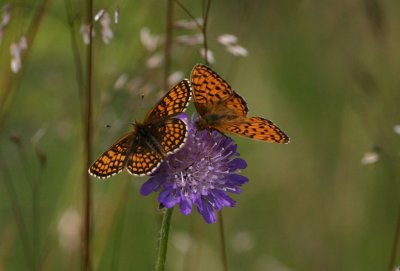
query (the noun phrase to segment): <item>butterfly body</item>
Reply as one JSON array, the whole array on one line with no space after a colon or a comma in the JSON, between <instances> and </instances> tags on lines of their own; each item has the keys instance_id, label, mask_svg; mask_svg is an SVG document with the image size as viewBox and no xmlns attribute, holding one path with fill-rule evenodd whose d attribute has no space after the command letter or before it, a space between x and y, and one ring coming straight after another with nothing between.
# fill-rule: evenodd
<instances>
[{"instance_id":1,"label":"butterfly body","mask_svg":"<svg viewBox=\"0 0 400 271\"><path fill-rule=\"evenodd\" d=\"M166 94L153 108L147 115L143 123L137 122L133 123L133 130L121 138L97 159L89 169L89 173L93 176L99 178L107 178L119 173L126 167L129 173L139 176L148 175L155 171L166 156L177 151L182 147L186 140L188 128L185 120L180 115L186 108L189 102L191 95L191 88L190 84L187 80L183 80Z\"/></svg>"},{"instance_id":2,"label":"butterfly body","mask_svg":"<svg viewBox=\"0 0 400 271\"><path fill-rule=\"evenodd\" d=\"M229 84L210 68L201 64L197 64L193 69L191 76L191 81L193 88L194 103L197 110L201 117L197 124L198 128L203 129L216 130L222 133L227 132L253 139L267 142L284 143L290 142L288 136L273 123L269 120L259 117L247 117L248 109L247 104L244 99L231 88Z\"/></svg>"}]
</instances>

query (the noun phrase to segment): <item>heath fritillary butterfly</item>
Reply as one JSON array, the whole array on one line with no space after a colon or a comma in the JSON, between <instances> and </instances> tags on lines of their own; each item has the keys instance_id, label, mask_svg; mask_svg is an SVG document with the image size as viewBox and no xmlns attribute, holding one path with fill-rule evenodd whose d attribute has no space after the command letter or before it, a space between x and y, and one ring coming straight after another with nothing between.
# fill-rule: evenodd
<instances>
[{"instance_id":1,"label":"heath fritillary butterfly","mask_svg":"<svg viewBox=\"0 0 400 271\"><path fill-rule=\"evenodd\" d=\"M247 117L248 108L246 103L242 97L233 90L229 84L210 68L202 64L198 64L193 69L191 75L191 82L193 90L194 102L196 109L202 118L197 124L200 129L205 129L216 130L222 133L228 132L252 139L268 142L283 143L289 143L289 137L271 121L260 117Z\"/></svg>"},{"instance_id":2,"label":"heath fritillary butterfly","mask_svg":"<svg viewBox=\"0 0 400 271\"><path fill-rule=\"evenodd\" d=\"M186 140L188 128L186 122L176 116L184 112L188 105L191 95L191 86L189 81L185 79L172 88L149 112L142 123L134 123L134 130L125 135L99 157L88 170L91 175L95 177L104 179L112 176L120 172L126 167L129 173L138 176L149 175L157 169L166 156L177 151L182 147Z\"/></svg>"}]
</instances>

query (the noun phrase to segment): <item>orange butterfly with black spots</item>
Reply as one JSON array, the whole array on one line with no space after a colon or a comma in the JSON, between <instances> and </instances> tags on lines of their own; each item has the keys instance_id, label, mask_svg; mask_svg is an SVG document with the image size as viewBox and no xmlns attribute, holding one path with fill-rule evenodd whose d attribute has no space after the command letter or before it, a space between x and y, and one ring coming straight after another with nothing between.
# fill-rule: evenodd
<instances>
[{"instance_id":1,"label":"orange butterfly with black spots","mask_svg":"<svg viewBox=\"0 0 400 271\"><path fill-rule=\"evenodd\" d=\"M149 112L142 123L134 123L134 130L130 132L121 138L95 161L88 171L92 176L104 179L119 173L126 167L129 173L138 176L149 175L157 169L166 156L179 150L184 144L186 140L188 128L187 123L176 116L184 112L188 105L191 97L191 86L189 81L185 79L179 83L166 94Z\"/></svg>"},{"instance_id":2,"label":"orange butterfly with black spots","mask_svg":"<svg viewBox=\"0 0 400 271\"><path fill-rule=\"evenodd\" d=\"M202 119L196 125L201 129L217 130L221 133L228 132L252 139L268 142L283 143L289 143L289 137L271 121L260 117L248 117L248 108L246 103L242 97L233 90L229 84L210 68L202 64L198 64L193 69L191 75L191 82L193 90L194 104Z\"/></svg>"}]
</instances>

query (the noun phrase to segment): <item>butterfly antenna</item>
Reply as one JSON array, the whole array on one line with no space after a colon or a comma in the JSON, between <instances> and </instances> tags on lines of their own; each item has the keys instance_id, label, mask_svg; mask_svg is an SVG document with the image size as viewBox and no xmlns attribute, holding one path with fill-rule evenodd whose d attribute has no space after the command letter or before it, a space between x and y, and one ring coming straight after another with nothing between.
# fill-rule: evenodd
<instances>
[{"instance_id":1,"label":"butterfly antenna","mask_svg":"<svg viewBox=\"0 0 400 271\"><path fill-rule=\"evenodd\" d=\"M199 30L202 31L203 29L202 25L198 21L190 12L184 5L177 0L174 0L184 11L195 23Z\"/></svg>"}]
</instances>

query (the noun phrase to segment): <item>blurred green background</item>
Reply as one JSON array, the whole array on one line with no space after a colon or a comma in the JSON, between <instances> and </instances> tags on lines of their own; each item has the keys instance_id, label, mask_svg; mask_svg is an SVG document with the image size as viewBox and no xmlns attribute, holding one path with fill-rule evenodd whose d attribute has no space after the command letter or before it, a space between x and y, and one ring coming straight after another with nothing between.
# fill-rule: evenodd
<instances>
[{"instance_id":1,"label":"blurred green background","mask_svg":"<svg viewBox=\"0 0 400 271\"><path fill-rule=\"evenodd\" d=\"M400 123L400 2L392 0L314 1L212 1L208 23L208 44L216 61L211 65L248 103L251 115L270 118L291 137L289 145L268 144L235 137L241 156L248 161L248 168L242 173L250 179L242 194L233 196L238 203L235 208L223 209L229 270L264 270L268 271L311 270L388 270L394 241L399 205L399 168L400 134L394 130ZM8 27L1 28L0 67L0 270L79 270L81 266L80 228L83 222L84 127L83 120L84 97L79 79L86 74L76 66L84 68L85 48L79 28L85 21L84 1L12 0ZM129 122L140 120L159 97L163 80L163 63L157 64L164 51L162 40L166 27L166 1L103 1L94 1L94 13L102 9L110 14L113 39L106 45L102 40L100 21L95 23L93 81L93 160L125 132L131 129ZM160 218L155 196L141 197L138 191L145 178L133 177L124 172L106 181L91 178L93 215L91 249L93 270L153 270ZM222 270L218 225L207 225L196 211L185 217L176 210L173 216L166 270ZM188 45L181 41L201 33L198 29L174 29L171 70L178 77L189 77L191 68L204 60L199 52L202 44ZM21 70L16 75L10 71L10 44L19 41L23 34L28 37L28 48L23 53ZM228 33L237 36L239 44L247 50L248 56L235 56L218 42L218 36ZM202 1L185 1L181 3L197 18L202 16ZM173 21L190 20L189 16L175 3ZM119 24L114 24L114 11L119 11ZM147 42L160 41L154 51Z\"/></svg>"}]
</instances>

